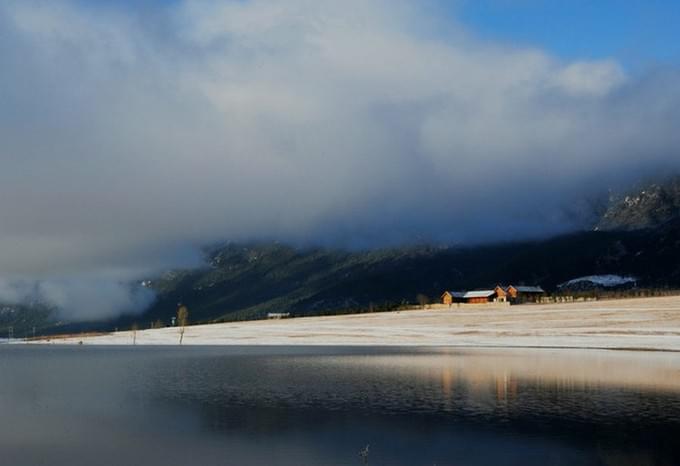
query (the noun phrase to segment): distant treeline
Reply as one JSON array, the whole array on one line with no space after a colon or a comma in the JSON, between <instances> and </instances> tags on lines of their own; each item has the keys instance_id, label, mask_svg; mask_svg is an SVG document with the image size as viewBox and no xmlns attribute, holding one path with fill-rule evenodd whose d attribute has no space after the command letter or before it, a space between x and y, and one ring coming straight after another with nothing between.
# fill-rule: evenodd
<instances>
[{"instance_id":1,"label":"distant treeline","mask_svg":"<svg viewBox=\"0 0 680 466\"><path fill-rule=\"evenodd\" d=\"M577 291L560 291L548 294L548 296L555 297L561 297L570 296L576 298L611 299L641 298L646 297L680 296L680 288L631 288L627 289L614 289L610 290L602 289L596 289Z\"/></svg>"}]
</instances>

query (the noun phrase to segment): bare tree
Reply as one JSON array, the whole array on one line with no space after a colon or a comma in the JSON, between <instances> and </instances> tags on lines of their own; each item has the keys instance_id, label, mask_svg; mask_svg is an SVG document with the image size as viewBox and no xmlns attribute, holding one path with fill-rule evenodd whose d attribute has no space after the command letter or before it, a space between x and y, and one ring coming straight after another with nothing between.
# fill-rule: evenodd
<instances>
[{"instance_id":1,"label":"bare tree","mask_svg":"<svg viewBox=\"0 0 680 466\"><path fill-rule=\"evenodd\" d=\"M178 308L177 315L177 322L180 328L179 333L180 335L179 342L180 346L182 344L186 326L188 323L188 319L189 313L187 307L182 305Z\"/></svg>"},{"instance_id":2,"label":"bare tree","mask_svg":"<svg viewBox=\"0 0 680 466\"><path fill-rule=\"evenodd\" d=\"M430 300L428 296L424 294L418 294L416 297L418 304L424 309L430 302Z\"/></svg>"},{"instance_id":3,"label":"bare tree","mask_svg":"<svg viewBox=\"0 0 680 466\"><path fill-rule=\"evenodd\" d=\"M157 320L151 323L151 328L154 329L159 329L164 327L165 326L162 320L161 319L157 319Z\"/></svg>"},{"instance_id":4,"label":"bare tree","mask_svg":"<svg viewBox=\"0 0 680 466\"><path fill-rule=\"evenodd\" d=\"M131 327L132 335L133 345L136 345L137 332L139 328L139 327L137 323L133 323Z\"/></svg>"}]
</instances>

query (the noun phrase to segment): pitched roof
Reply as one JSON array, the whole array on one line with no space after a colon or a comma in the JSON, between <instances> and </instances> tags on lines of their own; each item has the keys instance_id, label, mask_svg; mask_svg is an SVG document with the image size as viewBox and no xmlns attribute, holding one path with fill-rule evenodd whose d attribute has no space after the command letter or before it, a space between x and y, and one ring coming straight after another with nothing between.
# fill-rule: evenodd
<instances>
[{"instance_id":1,"label":"pitched roof","mask_svg":"<svg viewBox=\"0 0 680 466\"><path fill-rule=\"evenodd\" d=\"M481 290L479 291L469 291L465 293L463 297L467 299L468 298L487 298L495 294L495 290Z\"/></svg>"},{"instance_id":2,"label":"pitched roof","mask_svg":"<svg viewBox=\"0 0 680 466\"><path fill-rule=\"evenodd\" d=\"M513 286L518 292L529 293L544 293L544 290L539 286Z\"/></svg>"},{"instance_id":3,"label":"pitched roof","mask_svg":"<svg viewBox=\"0 0 680 466\"><path fill-rule=\"evenodd\" d=\"M447 293L451 295L452 297L457 298L462 298L466 297L464 296L466 292L462 291L448 291L444 292Z\"/></svg>"}]
</instances>

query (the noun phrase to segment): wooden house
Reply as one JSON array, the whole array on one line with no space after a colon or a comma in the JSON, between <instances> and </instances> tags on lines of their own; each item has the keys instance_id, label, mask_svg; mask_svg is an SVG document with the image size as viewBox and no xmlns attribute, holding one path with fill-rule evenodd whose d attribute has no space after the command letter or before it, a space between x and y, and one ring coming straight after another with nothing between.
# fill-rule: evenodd
<instances>
[{"instance_id":1,"label":"wooden house","mask_svg":"<svg viewBox=\"0 0 680 466\"><path fill-rule=\"evenodd\" d=\"M497 285L494 290L496 294L496 300L499 302L504 302L508 301L508 297L507 288L500 285Z\"/></svg>"},{"instance_id":2,"label":"wooden house","mask_svg":"<svg viewBox=\"0 0 680 466\"><path fill-rule=\"evenodd\" d=\"M446 305L451 305L455 303L476 304L482 304L492 302L504 303L508 301L512 303L533 302L537 302L545 295L545 291L539 286L516 286L512 285L508 286L497 285L494 289L471 291L446 291L442 294L441 299L442 303Z\"/></svg>"},{"instance_id":3,"label":"wooden house","mask_svg":"<svg viewBox=\"0 0 680 466\"><path fill-rule=\"evenodd\" d=\"M501 297L496 290L479 290L477 291L467 291L463 292L445 291L441 297L442 303L446 305L451 305L455 303L474 304L481 304L500 301L501 302L505 302L505 291L501 289L502 295Z\"/></svg>"},{"instance_id":4,"label":"wooden house","mask_svg":"<svg viewBox=\"0 0 680 466\"><path fill-rule=\"evenodd\" d=\"M496 301L497 295L495 290L480 290L478 291L469 291L464 294L463 298L467 304L482 304L491 302Z\"/></svg>"},{"instance_id":5,"label":"wooden house","mask_svg":"<svg viewBox=\"0 0 680 466\"><path fill-rule=\"evenodd\" d=\"M450 305L454 303L461 303L465 302L464 298L465 292L446 291L441 295L442 303L446 305Z\"/></svg>"},{"instance_id":6,"label":"wooden house","mask_svg":"<svg viewBox=\"0 0 680 466\"><path fill-rule=\"evenodd\" d=\"M507 297L510 301L515 302L535 302L545 295L545 291L539 286L515 286L511 285L506 288Z\"/></svg>"}]
</instances>

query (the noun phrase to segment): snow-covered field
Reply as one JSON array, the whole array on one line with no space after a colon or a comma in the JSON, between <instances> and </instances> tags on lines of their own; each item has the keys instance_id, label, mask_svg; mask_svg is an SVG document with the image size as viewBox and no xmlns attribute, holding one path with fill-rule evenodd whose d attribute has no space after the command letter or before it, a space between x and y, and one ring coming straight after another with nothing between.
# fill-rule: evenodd
<instances>
[{"instance_id":1,"label":"snow-covered field","mask_svg":"<svg viewBox=\"0 0 680 466\"><path fill-rule=\"evenodd\" d=\"M384 313L230 323L187 327L184 339L185 345L339 345L509 347L555 347L666 350L680 351L680 297L663 297L561 304L525 305L501 308L481 306L438 310L418 310ZM133 345L133 333L128 331L97 336L44 340L40 343L126 345ZM136 345L176 345L180 342L178 327L137 331Z\"/></svg>"}]
</instances>

